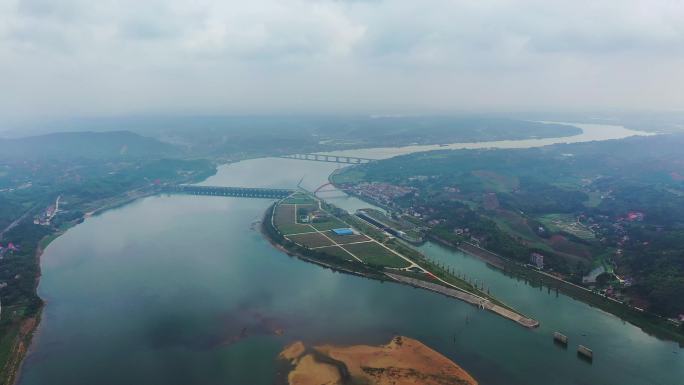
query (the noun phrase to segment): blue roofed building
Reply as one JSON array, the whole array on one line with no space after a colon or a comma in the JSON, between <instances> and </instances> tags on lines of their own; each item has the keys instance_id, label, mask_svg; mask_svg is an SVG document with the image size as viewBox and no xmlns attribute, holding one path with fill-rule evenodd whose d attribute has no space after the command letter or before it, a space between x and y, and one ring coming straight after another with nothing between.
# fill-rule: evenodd
<instances>
[{"instance_id":1,"label":"blue roofed building","mask_svg":"<svg viewBox=\"0 0 684 385\"><path fill-rule=\"evenodd\" d=\"M337 229L332 229L332 232L336 235L344 236L347 235L352 235L354 234L351 228L339 228Z\"/></svg>"}]
</instances>

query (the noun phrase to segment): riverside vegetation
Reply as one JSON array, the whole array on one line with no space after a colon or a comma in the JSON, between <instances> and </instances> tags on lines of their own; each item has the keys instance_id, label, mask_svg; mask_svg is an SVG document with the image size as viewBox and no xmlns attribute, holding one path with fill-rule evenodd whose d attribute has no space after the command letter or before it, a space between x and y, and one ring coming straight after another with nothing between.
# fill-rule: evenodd
<instances>
[{"instance_id":1,"label":"riverside vegetation","mask_svg":"<svg viewBox=\"0 0 684 385\"><path fill-rule=\"evenodd\" d=\"M421 253L363 220L321 200L303 193L294 193L290 197L280 200L267 211L262 224L265 234L275 243L303 259L332 269L373 279L386 280L407 284L433 291L462 300L512 320L525 327L537 327L539 323L518 313L495 298L475 283L457 275L453 270L431 260ZM352 230L354 234L340 235L331 230L341 228Z\"/></svg>"},{"instance_id":2,"label":"riverside vegetation","mask_svg":"<svg viewBox=\"0 0 684 385\"><path fill-rule=\"evenodd\" d=\"M526 149L436 151L412 154L345 169L331 177L337 186L365 199L376 200L405 217L428 227L428 237L453 246L467 246L471 253L477 245L501 255L509 271L526 274L536 282L546 282L590 303L619 315L663 337L684 341L684 325L678 320L684 313L684 173L683 135L664 135ZM560 283L554 277L585 287L592 291Z\"/></svg>"},{"instance_id":3,"label":"riverside vegetation","mask_svg":"<svg viewBox=\"0 0 684 385\"><path fill-rule=\"evenodd\" d=\"M48 122L39 128L24 127L38 132L63 130L66 124L70 130L88 130L92 131L62 132L16 138L0 138L3 151L0 160L0 260L0 384L8 384L13 381L39 319L43 303L36 293L40 273L39 256L47 245L70 227L82 221L84 217L160 192L165 184L199 182L215 172L215 163L296 152L365 147L380 142L385 144L436 143L440 140L467 141L563 136L579 133L578 128L562 125L547 125L516 120L481 117L404 118L371 119L367 118L269 118L181 117L172 119L150 118L75 120L51 126ZM435 133L447 127L459 127L446 136ZM401 125L402 137L397 143L393 131ZM118 131L123 125L138 132ZM474 131L468 128L474 125L480 128ZM59 197L59 210L55 207Z\"/></svg>"},{"instance_id":4,"label":"riverside vegetation","mask_svg":"<svg viewBox=\"0 0 684 385\"><path fill-rule=\"evenodd\" d=\"M81 222L86 217L144 196L158 193L164 184L200 181L215 173L215 165L207 160L179 158L173 147L132 133L110 133L57 134L32 140L19 140L3 154L0 172L0 246L0 297L2 308L0 316L0 384L11 384L29 344L34 328L38 324L43 303L36 292L40 272L39 257L47 245L70 227ZM25 152L19 160L14 151ZM59 197L58 210L54 201Z\"/></svg>"}]
</instances>

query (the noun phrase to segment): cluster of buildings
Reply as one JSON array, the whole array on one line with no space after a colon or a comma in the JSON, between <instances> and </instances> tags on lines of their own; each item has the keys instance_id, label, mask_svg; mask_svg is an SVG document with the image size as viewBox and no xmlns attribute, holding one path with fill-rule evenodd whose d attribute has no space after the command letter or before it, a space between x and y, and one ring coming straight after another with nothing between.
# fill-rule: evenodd
<instances>
[{"instance_id":1,"label":"cluster of buildings","mask_svg":"<svg viewBox=\"0 0 684 385\"><path fill-rule=\"evenodd\" d=\"M401 186L380 182L371 182L373 183L365 182L351 186L345 186L345 191L349 191L353 194L363 196L385 205L392 205L394 199L402 197L409 194L416 194L418 190L414 187Z\"/></svg>"},{"instance_id":2,"label":"cluster of buildings","mask_svg":"<svg viewBox=\"0 0 684 385\"><path fill-rule=\"evenodd\" d=\"M34 219L34 224L46 226L49 226L52 220L59 210L59 203L61 196L56 199L55 204L49 206Z\"/></svg>"},{"instance_id":3,"label":"cluster of buildings","mask_svg":"<svg viewBox=\"0 0 684 385\"><path fill-rule=\"evenodd\" d=\"M5 255L9 252L17 251L19 250L18 246L16 246L11 242L10 242L5 246L4 247L1 243L0 246L0 259L4 258Z\"/></svg>"},{"instance_id":4,"label":"cluster of buildings","mask_svg":"<svg viewBox=\"0 0 684 385\"><path fill-rule=\"evenodd\" d=\"M49 207L38 215L34 220L34 224L46 226L49 226L51 221L54 216L56 212L55 207L53 206L49 206Z\"/></svg>"},{"instance_id":5,"label":"cluster of buildings","mask_svg":"<svg viewBox=\"0 0 684 385\"><path fill-rule=\"evenodd\" d=\"M317 210L312 211L303 213L299 213L298 223L315 223L322 222L328 219L329 215L323 211Z\"/></svg>"}]
</instances>

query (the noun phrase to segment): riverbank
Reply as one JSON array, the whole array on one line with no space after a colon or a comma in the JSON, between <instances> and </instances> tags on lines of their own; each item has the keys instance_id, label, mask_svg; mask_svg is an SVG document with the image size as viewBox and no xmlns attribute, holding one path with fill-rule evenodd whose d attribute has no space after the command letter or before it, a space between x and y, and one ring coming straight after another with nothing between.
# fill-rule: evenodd
<instances>
[{"instance_id":1,"label":"riverbank","mask_svg":"<svg viewBox=\"0 0 684 385\"><path fill-rule=\"evenodd\" d=\"M5 364L0 372L0 385L8 385L16 383L25 357L40 323L41 317L45 304L41 298L41 303L34 315L23 319L14 325L15 331L15 336L9 344L9 350ZM35 263L40 267L41 257L45 249L50 243L79 222L80 220L72 223L64 228L61 228L48 235L44 236L38 243L35 254ZM34 290L37 290L40 274L35 283ZM12 336L13 332L11 329L8 334Z\"/></svg>"},{"instance_id":2,"label":"riverbank","mask_svg":"<svg viewBox=\"0 0 684 385\"><path fill-rule=\"evenodd\" d=\"M473 295L468 293L412 278L390 273L385 273L391 278L398 282L437 293L469 303L481 309L485 309L525 327L530 328L535 328L539 326L539 322L514 311L508 308L498 305L488 300Z\"/></svg>"},{"instance_id":3,"label":"riverbank","mask_svg":"<svg viewBox=\"0 0 684 385\"><path fill-rule=\"evenodd\" d=\"M40 324L41 317L45 304L41 298L40 303L34 313L27 317L22 315L15 315L19 320L5 320L12 324L5 325L0 345L0 364L2 368L0 372L0 385L11 385L16 383L25 357L29 349ZM50 233L46 234L37 241L34 256L34 262L38 272L35 280L33 289L35 293L40 283L41 269L41 258L46 248L55 240L67 232L71 228L81 223L89 217L99 215L107 211L121 207L150 196L158 195L160 191L155 187L143 187L124 192L115 196L81 204L80 209L84 212L82 216L64 223L59 228L52 228ZM16 312L25 311L21 309L5 308L4 313L11 311Z\"/></svg>"},{"instance_id":4,"label":"riverbank","mask_svg":"<svg viewBox=\"0 0 684 385\"><path fill-rule=\"evenodd\" d=\"M280 213L280 207L289 197L272 204L266 212L262 222L263 234L279 249L290 255L295 255L304 260L331 269L382 281L388 281L436 292L465 302L481 309L487 310L527 328L539 327L539 322L522 314L457 277L443 268L434 267L426 268L427 259L415 250L404 247L409 253L399 254L397 250L387 247L393 239L378 240L368 232L360 231L358 226L349 228L355 233L354 237L365 237L364 241L338 244L332 239L335 235L327 235L313 226L307 230L300 225L284 222L282 216L275 220ZM314 235L335 243L331 246L320 246L312 248L292 240L292 235L284 234L276 223L289 226L298 226L295 235ZM386 252L384 248L410 264L402 268L384 266L380 261L388 261L387 256L384 260L373 256L377 251ZM353 254L344 248L350 244L354 245L363 244L381 245L381 249L359 249ZM346 219L356 217L348 215L337 217L338 225L353 226ZM328 211L321 207L330 205L319 200L318 205L323 212L333 212L337 210L332 205ZM341 249L334 253L320 251L331 247ZM297 209L288 210L287 216L297 218L294 214ZM340 250L346 254L338 254ZM375 263L367 263L372 259ZM341 255L346 255L347 260ZM473 292L466 288L472 288Z\"/></svg>"},{"instance_id":5,"label":"riverbank","mask_svg":"<svg viewBox=\"0 0 684 385\"><path fill-rule=\"evenodd\" d=\"M317 345L385 344L395 333L417 338L471 372L482 383L519 385L539 383L573 384L578 382L619 383L634 385L649 383L676 384L682 364L676 344L660 341L625 322L565 296L558 296L504 275L476 259L428 244L421 249L436 264L450 264L460 275L485 283L485 289L543 321L542 328L532 331L441 295L340 274L287 256L264 241L262 235L255 232L272 200L182 196L166 196L147 199L112 211L72 229L44 252L40 294L51 299L43 314L43 321L25 362L20 381L21 385L142 382L152 385L168 383L168 372L158 370L159 362L173 362L175 371L186 373L185 382L200 383L270 384L279 368L273 359L287 342L301 340ZM259 175L258 187L296 186L303 174L309 175L302 185L315 189L336 167L332 164L270 159L233 164L223 168L205 185L246 185L253 175ZM591 347L598 354L593 366L575 358L575 349L562 350L552 343L551 330L560 330L576 343ZM350 212L365 206L363 202L336 194L327 201ZM229 346L213 345L241 332L247 326L251 337ZM259 334L264 321L287 330L283 337ZM173 334L158 335L161 326ZM60 344L67 335L69 344ZM105 336L96 330L109 330Z\"/></svg>"},{"instance_id":6,"label":"riverbank","mask_svg":"<svg viewBox=\"0 0 684 385\"><path fill-rule=\"evenodd\" d=\"M264 237L273 247L290 256L331 270L337 272L375 280L386 281L390 281L385 275L377 272L362 265L351 268L338 263L322 261L308 255L307 250L296 245L290 245L289 247L285 245L286 240L277 230L273 224L272 219L276 203L275 203L266 210L261 225L261 233Z\"/></svg>"},{"instance_id":7,"label":"riverbank","mask_svg":"<svg viewBox=\"0 0 684 385\"><path fill-rule=\"evenodd\" d=\"M450 384L477 385L478 383L473 377L458 365L441 354L417 340L402 336L396 336L387 345L375 346L364 345L346 346L324 345L308 348L301 342L296 342L286 347L279 355L279 359L290 362L291 369L285 374L289 385L345 384L351 381L372 385L409 385L414 384L433 385Z\"/></svg>"},{"instance_id":8,"label":"riverbank","mask_svg":"<svg viewBox=\"0 0 684 385\"><path fill-rule=\"evenodd\" d=\"M0 385L11 385L16 383L25 357L30 347L35 334L39 326L45 303L42 299L40 304L34 315L22 319L10 327L3 339L10 337L11 341L6 341L2 349L6 358L0 374ZM157 194L157 192L147 192L141 195L138 189L117 197L105 199L99 203L95 202L91 204L97 207L87 212L81 217L68 222L43 237L38 241L34 256L35 262L38 267L38 273L33 290L36 291L40 282L40 274L41 258L45 250L52 242L65 233L71 228L81 223L87 218L94 215L98 215L106 211L120 207L140 199ZM4 354L0 350L0 357Z\"/></svg>"},{"instance_id":9,"label":"riverbank","mask_svg":"<svg viewBox=\"0 0 684 385\"><path fill-rule=\"evenodd\" d=\"M501 270L506 274L521 278L535 286L543 285L567 295L575 299L613 315L638 327L647 333L663 340L675 341L684 347L684 331L673 322L667 319L631 306L627 304L594 292L584 287L565 280L560 277L538 270L496 254L490 251L466 242L454 244L449 240L436 235L429 231L427 237L434 242L476 257L491 266ZM354 194L355 197L373 205L379 204L368 197ZM329 179L334 182L339 172L331 174ZM353 191L346 192L351 195Z\"/></svg>"},{"instance_id":10,"label":"riverbank","mask_svg":"<svg viewBox=\"0 0 684 385\"><path fill-rule=\"evenodd\" d=\"M529 268L487 250L468 243L464 243L457 245L435 236L430 236L430 239L446 247L454 249L475 257L500 270L507 275L522 279L534 286L545 286L550 289L555 290L619 318L639 328L648 334L660 339L677 342L680 346L684 348L684 336L671 322L664 318L629 306L613 299L595 293L588 289L562 279L553 275L535 269Z\"/></svg>"}]
</instances>

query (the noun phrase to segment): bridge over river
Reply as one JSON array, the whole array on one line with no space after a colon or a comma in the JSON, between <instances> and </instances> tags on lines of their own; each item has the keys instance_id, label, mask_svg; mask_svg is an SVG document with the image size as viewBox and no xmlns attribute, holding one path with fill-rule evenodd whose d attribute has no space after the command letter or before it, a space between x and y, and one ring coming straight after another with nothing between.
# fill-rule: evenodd
<instances>
[{"instance_id":1,"label":"bridge over river","mask_svg":"<svg viewBox=\"0 0 684 385\"><path fill-rule=\"evenodd\" d=\"M286 197L298 190L292 189L266 188L242 187L208 186L196 185L176 185L168 188L165 192L172 193L198 195L234 197L254 198L277 199L281 199Z\"/></svg>"},{"instance_id":2,"label":"bridge over river","mask_svg":"<svg viewBox=\"0 0 684 385\"><path fill-rule=\"evenodd\" d=\"M283 155L279 157L281 158L313 161L326 162L348 164L363 164L371 162L378 159L363 158L350 156L343 156L322 154L310 153L300 153L298 154Z\"/></svg>"}]
</instances>

